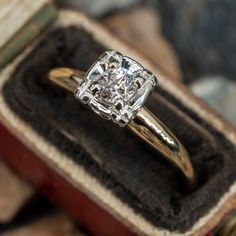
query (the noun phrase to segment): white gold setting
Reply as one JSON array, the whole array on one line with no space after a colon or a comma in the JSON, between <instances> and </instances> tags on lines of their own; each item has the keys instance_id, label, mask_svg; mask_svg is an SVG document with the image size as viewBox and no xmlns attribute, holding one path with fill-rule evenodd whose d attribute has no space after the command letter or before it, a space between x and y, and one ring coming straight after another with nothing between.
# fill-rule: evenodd
<instances>
[{"instance_id":1,"label":"white gold setting","mask_svg":"<svg viewBox=\"0 0 236 236\"><path fill-rule=\"evenodd\" d=\"M150 94L157 84L157 79L151 72L145 69L138 63L132 59L121 54L113 50L111 51L107 51L100 56L99 60L95 62L86 74L84 80L77 88L75 92L75 97L85 104L91 107L94 112L95 112L105 119L111 120L121 126L126 126L135 115L139 109L143 106Z\"/></svg>"},{"instance_id":2,"label":"white gold setting","mask_svg":"<svg viewBox=\"0 0 236 236\"><path fill-rule=\"evenodd\" d=\"M189 156L186 150L179 140L175 136L155 115L143 105L157 84L157 80L153 74L144 68L137 62L113 50L107 51L91 66L87 73L81 70L63 67L50 70L48 76L51 81L57 85L67 90L75 93L75 97L81 102L89 107L96 113L105 119L110 120L122 127L126 127L160 153L175 166L184 176L190 190L194 189L199 184Z\"/></svg>"}]
</instances>

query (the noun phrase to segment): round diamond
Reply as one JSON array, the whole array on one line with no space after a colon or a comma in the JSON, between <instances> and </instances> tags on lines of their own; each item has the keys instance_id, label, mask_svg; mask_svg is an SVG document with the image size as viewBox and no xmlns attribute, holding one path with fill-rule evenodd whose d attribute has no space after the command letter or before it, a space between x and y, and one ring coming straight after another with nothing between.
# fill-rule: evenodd
<instances>
[{"instance_id":1,"label":"round diamond","mask_svg":"<svg viewBox=\"0 0 236 236\"><path fill-rule=\"evenodd\" d=\"M134 80L134 74L131 69L129 64L125 61L126 62L121 64L123 65L118 65L118 63L112 63L112 66L109 66L107 70L103 72L103 73L100 77L96 82L99 88L96 94L97 97L102 99L106 101L106 102L113 103L118 99L122 99L126 101L128 101L135 93L137 89L137 87Z\"/></svg>"},{"instance_id":2,"label":"round diamond","mask_svg":"<svg viewBox=\"0 0 236 236\"><path fill-rule=\"evenodd\" d=\"M90 69L86 75L85 80L78 88L75 94L78 99L89 106L98 114L107 119L110 119L121 126L127 125L133 115L144 103L156 84L156 80L152 79L153 75L149 73L139 64L130 58L122 55L114 51L106 51L100 58Z\"/></svg>"}]
</instances>

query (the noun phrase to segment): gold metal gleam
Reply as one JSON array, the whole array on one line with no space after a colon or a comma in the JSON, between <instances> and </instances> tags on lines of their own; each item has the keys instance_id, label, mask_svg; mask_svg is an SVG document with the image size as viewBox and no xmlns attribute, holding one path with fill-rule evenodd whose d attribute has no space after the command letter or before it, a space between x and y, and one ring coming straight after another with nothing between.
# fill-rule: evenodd
<instances>
[{"instance_id":1,"label":"gold metal gleam","mask_svg":"<svg viewBox=\"0 0 236 236\"><path fill-rule=\"evenodd\" d=\"M129 129L159 152L175 166L182 174L185 178L188 185L190 189L194 189L197 183L196 176L187 152L183 146L173 133L156 117L146 108L144 107L139 110L134 118L129 122L128 127ZM73 69L65 68L57 68L50 71L48 76L51 81L56 84L72 92L74 92L84 79L85 72Z\"/></svg>"}]
</instances>

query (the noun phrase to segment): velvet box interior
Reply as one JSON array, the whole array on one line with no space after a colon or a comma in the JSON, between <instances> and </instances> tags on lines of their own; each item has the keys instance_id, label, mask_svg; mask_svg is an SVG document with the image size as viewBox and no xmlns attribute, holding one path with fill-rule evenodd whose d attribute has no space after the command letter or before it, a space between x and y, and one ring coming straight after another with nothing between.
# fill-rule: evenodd
<instances>
[{"instance_id":1,"label":"velvet box interior","mask_svg":"<svg viewBox=\"0 0 236 236\"><path fill-rule=\"evenodd\" d=\"M158 117L174 132L188 150L190 157L199 179L199 186L192 192L187 191L184 182L176 171L163 157L126 129L118 127L110 121L103 120L87 108L79 104L72 94L52 85L47 78L47 74L50 69L56 67L71 67L86 71L106 48L95 40L91 35L80 28L72 26L55 28L46 33L40 42L20 63L14 71L9 80L4 84L3 91L4 98L9 107L41 136L82 167L93 176L123 202L153 225L171 231L186 232L217 203L235 180L236 149L226 138L170 94L170 93L159 86L152 94L146 105Z\"/></svg>"}]
</instances>

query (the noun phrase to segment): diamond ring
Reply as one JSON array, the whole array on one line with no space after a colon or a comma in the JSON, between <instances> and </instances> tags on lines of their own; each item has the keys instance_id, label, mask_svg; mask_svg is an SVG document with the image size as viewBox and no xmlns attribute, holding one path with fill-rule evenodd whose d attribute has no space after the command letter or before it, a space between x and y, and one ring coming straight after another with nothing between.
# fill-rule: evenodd
<instances>
[{"instance_id":1,"label":"diamond ring","mask_svg":"<svg viewBox=\"0 0 236 236\"><path fill-rule=\"evenodd\" d=\"M196 184L196 176L187 152L181 143L169 129L156 117L147 109L144 105L149 96L157 84L157 80L155 76L136 61L113 50L104 52L86 73L75 69L65 68L60 68L52 69L49 73L49 79L56 84L74 93L76 98L83 104L91 108L96 113L103 118L112 121L121 127L127 127L142 139L158 151L176 167L180 171L187 181L188 185L193 189Z\"/></svg>"}]
</instances>

